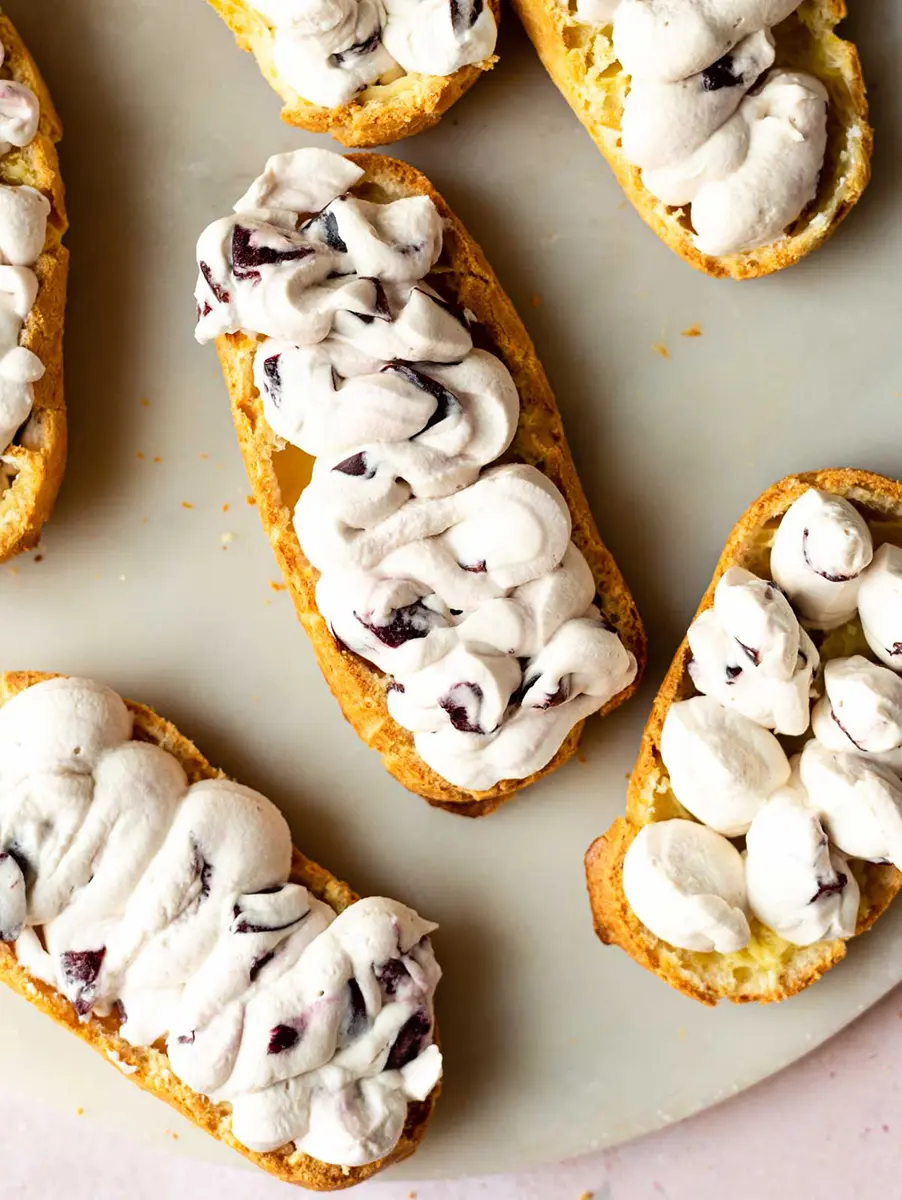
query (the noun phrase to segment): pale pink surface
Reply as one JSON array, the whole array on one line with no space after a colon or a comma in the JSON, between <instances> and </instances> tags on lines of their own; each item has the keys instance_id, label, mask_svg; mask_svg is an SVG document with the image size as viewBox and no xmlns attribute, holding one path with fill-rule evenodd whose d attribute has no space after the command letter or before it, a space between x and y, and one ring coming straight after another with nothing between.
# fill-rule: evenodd
<instances>
[{"instance_id":1,"label":"pale pink surface","mask_svg":"<svg viewBox=\"0 0 902 1200\"><path fill-rule=\"evenodd\" d=\"M361 1195L374 1200L456 1200L578 1200L586 1191L599 1200L755 1200L770 1197L852 1196L901 1195L902 1151L899 1093L902 1073L901 987L853 1025L794 1067L709 1112L629 1145L560 1166L522 1174L417 1185L375 1182L343 1195ZM156 1200L172 1196L226 1200L264 1200L304 1194L243 1170L207 1166L152 1150L138 1140L113 1139L87 1117L63 1116L18 1100L12 1080L0 1085L4 1119L0 1124L0 1197L60 1197L70 1200Z\"/></svg>"}]
</instances>

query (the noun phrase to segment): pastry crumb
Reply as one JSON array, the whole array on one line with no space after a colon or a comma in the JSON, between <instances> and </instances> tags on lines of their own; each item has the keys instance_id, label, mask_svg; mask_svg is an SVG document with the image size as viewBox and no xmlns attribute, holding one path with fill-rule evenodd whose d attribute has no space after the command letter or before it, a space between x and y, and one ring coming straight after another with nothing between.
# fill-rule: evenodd
<instances>
[{"instance_id":1,"label":"pastry crumb","mask_svg":"<svg viewBox=\"0 0 902 1200\"><path fill-rule=\"evenodd\" d=\"M150 401L146 398L142 398L140 402L143 407L148 408L150 405Z\"/></svg>"},{"instance_id":2,"label":"pastry crumb","mask_svg":"<svg viewBox=\"0 0 902 1200\"><path fill-rule=\"evenodd\" d=\"M139 451L136 456L139 460L143 460L146 458L145 457L144 453Z\"/></svg>"},{"instance_id":3,"label":"pastry crumb","mask_svg":"<svg viewBox=\"0 0 902 1200\"><path fill-rule=\"evenodd\" d=\"M586 754L581 751L577 756L577 760L580 765L585 765L589 762Z\"/></svg>"},{"instance_id":4,"label":"pastry crumb","mask_svg":"<svg viewBox=\"0 0 902 1200\"><path fill-rule=\"evenodd\" d=\"M229 511L230 505L227 503L223 503L221 511L226 514Z\"/></svg>"},{"instance_id":5,"label":"pastry crumb","mask_svg":"<svg viewBox=\"0 0 902 1200\"><path fill-rule=\"evenodd\" d=\"M580 1194L579 1200L593 1200L594 1193L587 1191L585 1191Z\"/></svg>"},{"instance_id":6,"label":"pastry crumb","mask_svg":"<svg viewBox=\"0 0 902 1200\"><path fill-rule=\"evenodd\" d=\"M127 577L123 574L119 576L119 581L121 582L125 582Z\"/></svg>"},{"instance_id":7,"label":"pastry crumb","mask_svg":"<svg viewBox=\"0 0 902 1200\"><path fill-rule=\"evenodd\" d=\"M194 507L193 504L185 500L181 500L181 507L187 509L191 509Z\"/></svg>"},{"instance_id":8,"label":"pastry crumb","mask_svg":"<svg viewBox=\"0 0 902 1200\"><path fill-rule=\"evenodd\" d=\"M246 504L249 506L256 506L256 500L254 496L250 494L245 497Z\"/></svg>"},{"instance_id":9,"label":"pastry crumb","mask_svg":"<svg viewBox=\"0 0 902 1200\"><path fill-rule=\"evenodd\" d=\"M541 297L539 293L533 293L530 298L530 303L533 308L539 308L541 304Z\"/></svg>"},{"instance_id":10,"label":"pastry crumb","mask_svg":"<svg viewBox=\"0 0 902 1200\"><path fill-rule=\"evenodd\" d=\"M701 326L697 323L696 323L689 326L685 329L681 331L681 336L688 338L696 338L702 336L703 332Z\"/></svg>"},{"instance_id":11,"label":"pastry crumb","mask_svg":"<svg viewBox=\"0 0 902 1200\"><path fill-rule=\"evenodd\" d=\"M655 342L652 347L655 352L663 358L667 359L671 358L669 350L663 342Z\"/></svg>"},{"instance_id":12,"label":"pastry crumb","mask_svg":"<svg viewBox=\"0 0 902 1200\"><path fill-rule=\"evenodd\" d=\"M155 456L153 460L154 464L159 464L162 460L161 456Z\"/></svg>"},{"instance_id":13,"label":"pastry crumb","mask_svg":"<svg viewBox=\"0 0 902 1200\"><path fill-rule=\"evenodd\" d=\"M33 561L36 563L41 563L44 559L44 555L41 553L36 554Z\"/></svg>"},{"instance_id":14,"label":"pastry crumb","mask_svg":"<svg viewBox=\"0 0 902 1200\"><path fill-rule=\"evenodd\" d=\"M208 460L210 456L209 455L208 453L200 453L199 457L203 460Z\"/></svg>"},{"instance_id":15,"label":"pastry crumb","mask_svg":"<svg viewBox=\"0 0 902 1200\"><path fill-rule=\"evenodd\" d=\"M269 585L272 591L277 592L283 592L287 590L287 585L283 582L269 581Z\"/></svg>"},{"instance_id":16,"label":"pastry crumb","mask_svg":"<svg viewBox=\"0 0 902 1200\"><path fill-rule=\"evenodd\" d=\"M78 1107L76 1110L76 1115L79 1116L83 1116L85 1111L83 1107Z\"/></svg>"},{"instance_id":17,"label":"pastry crumb","mask_svg":"<svg viewBox=\"0 0 902 1200\"><path fill-rule=\"evenodd\" d=\"M235 534L227 531L221 535L221 543L223 549L227 549L228 545L232 543L235 539Z\"/></svg>"}]
</instances>

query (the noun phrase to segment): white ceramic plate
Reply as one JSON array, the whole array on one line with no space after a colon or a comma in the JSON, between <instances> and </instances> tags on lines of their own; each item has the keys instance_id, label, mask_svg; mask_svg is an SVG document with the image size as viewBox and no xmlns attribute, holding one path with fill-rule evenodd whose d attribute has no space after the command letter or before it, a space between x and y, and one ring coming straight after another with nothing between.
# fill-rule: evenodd
<instances>
[{"instance_id":1,"label":"white ceramic plate","mask_svg":"<svg viewBox=\"0 0 902 1200\"><path fill-rule=\"evenodd\" d=\"M845 29L859 40L871 87L878 146L873 185L838 237L800 267L758 283L711 282L680 262L640 223L508 13L499 66L433 132L400 145L399 153L427 172L483 245L528 325L551 376L596 518L633 588L650 632L652 662L642 694L610 719L590 723L583 764L573 763L493 816L473 823L433 810L398 786L344 723L295 621L252 507L213 350L193 344L194 240L206 222L227 212L271 152L326 141L280 126L278 100L203 0L10 0L7 6L43 67L68 130L62 150L72 217L66 380L72 432L69 475L40 553L0 570L2 666L92 674L167 714L218 764L281 804L303 849L362 890L398 895L443 925L436 943L446 971L439 1009L448 1068L445 1092L423 1150L395 1174L410 1179L527 1167L611 1144L691 1113L771 1073L828 1036L902 979L899 908L817 987L779 1008L704 1010L593 939L582 874L582 852L622 808L626 780L653 692L706 584L725 536L745 504L780 475L819 465L855 464L898 475L902 468L902 363L899 350L900 160L902 9L859 2ZM178 1128L180 1150L236 1161L20 1001L0 995L1 1082L159 1139ZM688 340L680 331L698 322L703 336Z\"/></svg>"}]
</instances>

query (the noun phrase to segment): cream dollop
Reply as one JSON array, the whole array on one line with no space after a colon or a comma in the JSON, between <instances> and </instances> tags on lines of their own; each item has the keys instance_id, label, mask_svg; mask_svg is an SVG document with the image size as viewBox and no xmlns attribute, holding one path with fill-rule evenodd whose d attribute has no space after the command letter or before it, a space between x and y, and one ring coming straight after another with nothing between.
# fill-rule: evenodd
<instances>
[{"instance_id":1,"label":"cream dollop","mask_svg":"<svg viewBox=\"0 0 902 1200\"><path fill-rule=\"evenodd\" d=\"M700 3L696 0L621 0L615 14L614 38L617 55L625 70L635 78L676 82L687 79L715 63L750 35L778 24L799 7L799 0L721 0Z\"/></svg>"},{"instance_id":2,"label":"cream dollop","mask_svg":"<svg viewBox=\"0 0 902 1200\"><path fill-rule=\"evenodd\" d=\"M710 696L701 696L672 704L664 721L659 747L674 795L691 814L719 833L732 838L744 834L770 795L788 781L791 767L782 748L774 735L737 711L725 708Z\"/></svg>"},{"instance_id":3,"label":"cream dollop","mask_svg":"<svg viewBox=\"0 0 902 1200\"><path fill-rule=\"evenodd\" d=\"M716 586L713 608L706 610L691 624L687 636L693 656L688 670L698 690L777 733L800 735L809 727L809 702L812 680L820 662L818 652L777 586L740 567L730 567Z\"/></svg>"},{"instance_id":4,"label":"cream dollop","mask_svg":"<svg viewBox=\"0 0 902 1200\"><path fill-rule=\"evenodd\" d=\"M408 74L450 76L461 67L483 61L493 55L498 34L494 14L483 0L333 0L254 0L254 7L274 26L272 56L277 73L305 100L331 109L347 104L362 90L399 69Z\"/></svg>"},{"instance_id":5,"label":"cream dollop","mask_svg":"<svg viewBox=\"0 0 902 1200\"><path fill-rule=\"evenodd\" d=\"M493 465L511 444L519 420L519 397L509 371L497 356L474 346L467 321L423 280L442 252L442 220L430 199L420 196L378 205L347 194L360 169L321 150L274 157L229 218L212 224L199 240L198 339L243 329L263 337L253 367L267 422L276 434L318 458L293 518L306 559L320 571L316 604L341 643L395 678L386 695L391 715L413 734L419 755L456 786L483 791L504 778L524 778L548 764L573 726L624 689L636 675L636 663L596 605L593 574L571 539L571 518L564 498L541 472L525 464Z\"/></svg>"},{"instance_id":6,"label":"cream dollop","mask_svg":"<svg viewBox=\"0 0 902 1200\"><path fill-rule=\"evenodd\" d=\"M673 946L692 951L730 953L743 949L751 937L746 911L746 890L744 866L740 853L725 837L694 821L674 819L645 825L628 847L623 864L623 890L631 909L652 934Z\"/></svg>"},{"instance_id":7,"label":"cream dollop","mask_svg":"<svg viewBox=\"0 0 902 1200\"><path fill-rule=\"evenodd\" d=\"M861 656L857 655L847 658L832 659L826 663L824 673L825 694L812 711L812 726L815 738L831 750L861 753L867 758L883 763L896 772L902 773L902 680L890 669L875 664Z\"/></svg>"},{"instance_id":8,"label":"cream dollop","mask_svg":"<svg viewBox=\"0 0 902 1200\"><path fill-rule=\"evenodd\" d=\"M643 181L650 192L670 207L690 206L696 246L704 255L724 256L775 243L815 197L826 148L827 89L811 75L774 69L759 90L745 96L734 115L681 165L643 173Z\"/></svg>"},{"instance_id":9,"label":"cream dollop","mask_svg":"<svg viewBox=\"0 0 902 1200\"><path fill-rule=\"evenodd\" d=\"M244 1146L267 1152L294 1140L299 1148L324 1162L355 1166L389 1154L402 1134L409 1100L426 1098L441 1075L441 1056L433 1041L433 996L440 974L427 936L436 927L399 903L377 898L358 901L339 915L289 878L293 854L287 823L262 795L225 779L189 784L179 763L160 747L132 739L132 715L115 692L89 681L57 678L32 686L0 707L0 938L14 941L21 965L68 997L82 1020L122 1008L121 1037L139 1046L166 1039L171 1068L191 1088L232 1105L232 1132Z\"/></svg>"},{"instance_id":10,"label":"cream dollop","mask_svg":"<svg viewBox=\"0 0 902 1200\"><path fill-rule=\"evenodd\" d=\"M805 791L792 787L784 787L777 791L759 810L746 834L746 879L749 909L756 918L788 941L803 946L828 938L849 938L855 933L859 902L859 887L844 857L830 848L827 836L814 810L806 805Z\"/></svg>"},{"instance_id":11,"label":"cream dollop","mask_svg":"<svg viewBox=\"0 0 902 1200\"><path fill-rule=\"evenodd\" d=\"M795 501L782 517L774 538L770 562L772 576L805 621L817 628L832 629L851 619L855 614L862 573L873 559L873 542L867 523L858 511L843 497L811 488Z\"/></svg>"},{"instance_id":12,"label":"cream dollop","mask_svg":"<svg viewBox=\"0 0 902 1200\"><path fill-rule=\"evenodd\" d=\"M902 672L902 548L887 543L881 546L861 578L858 596L858 609L863 631L869 646L879 659L894 670Z\"/></svg>"},{"instance_id":13,"label":"cream dollop","mask_svg":"<svg viewBox=\"0 0 902 1200\"><path fill-rule=\"evenodd\" d=\"M1 80L0 85L0 155L6 154L12 147L23 148L30 144L37 133L40 117L40 108L38 98L30 88L23 84L10 80Z\"/></svg>"},{"instance_id":14,"label":"cream dollop","mask_svg":"<svg viewBox=\"0 0 902 1200\"><path fill-rule=\"evenodd\" d=\"M886 766L855 753L835 752L814 739L805 744L799 763L800 776L812 806L818 814L833 843L848 856L875 862L887 861L902 869L902 781Z\"/></svg>"},{"instance_id":15,"label":"cream dollop","mask_svg":"<svg viewBox=\"0 0 902 1200\"><path fill-rule=\"evenodd\" d=\"M703 253L721 257L777 241L815 196L825 152L827 91L815 77L774 67L775 49L770 30L799 7L799 0L724 0L716 4L677 0L577 0L577 19L603 27L613 22L613 50L630 79L621 121L623 156L641 170L645 187L668 207L690 207L696 246Z\"/></svg>"},{"instance_id":16,"label":"cream dollop","mask_svg":"<svg viewBox=\"0 0 902 1200\"><path fill-rule=\"evenodd\" d=\"M34 403L33 386L44 375L44 366L36 355L19 345L24 325L36 299L39 284L33 268L44 247L51 205L44 195L27 185L0 185L0 453L8 448L17 431L30 415ZM40 117L39 103L34 93L22 83L0 80L0 155L29 145L36 135ZM5 56L0 44L0 64Z\"/></svg>"}]
</instances>

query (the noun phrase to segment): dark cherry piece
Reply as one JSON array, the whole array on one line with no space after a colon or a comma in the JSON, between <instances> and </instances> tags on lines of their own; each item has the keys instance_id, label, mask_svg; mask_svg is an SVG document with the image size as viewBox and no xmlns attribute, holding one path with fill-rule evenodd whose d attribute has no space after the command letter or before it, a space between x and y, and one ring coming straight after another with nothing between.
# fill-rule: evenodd
<instances>
[{"instance_id":1,"label":"dark cherry piece","mask_svg":"<svg viewBox=\"0 0 902 1200\"><path fill-rule=\"evenodd\" d=\"M267 390L275 408L280 408L282 400L282 382L280 369L281 355L272 355L264 360L263 366Z\"/></svg>"},{"instance_id":2,"label":"dark cherry piece","mask_svg":"<svg viewBox=\"0 0 902 1200\"><path fill-rule=\"evenodd\" d=\"M484 0L473 0L469 4L464 0L449 0L451 13L452 27L455 34L459 36L463 34L474 26L484 7Z\"/></svg>"},{"instance_id":3,"label":"dark cherry piece","mask_svg":"<svg viewBox=\"0 0 902 1200\"><path fill-rule=\"evenodd\" d=\"M355 1040L363 1034L369 1026L370 1022L362 992L356 978L351 978L348 983L349 1005L344 1015L342 1023L342 1039L346 1044Z\"/></svg>"},{"instance_id":4,"label":"dark cherry piece","mask_svg":"<svg viewBox=\"0 0 902 1200\"><path fill-rule=\"evenodd\" d=\"M267 1051L268 1055L274 1055L286 1052L295 1047L301 1039L302 1029L292 1025L281 1024L274 1027L271 1031Z\"/></svg>"},{"instance_id":5,"label":"dark cherry piece","mask_svg":"<svg viewBox=\"0 0 902 1200\"><path fill-rule=\"evenodd\" d=\"M728 53L702 72L702 82L704 90L710 92L720 90L726 87L734 87L743 83L742 76L736 74L733 68L733 55Z\"/></svg>"},{"instance_id":6,"label":"dark cherry piece","mask_svg":"<svg viewBox=\"0 0 902 1200\"><path fill-rule=\"evenodd\" d=\"M365 452L359 452L337 464L332 470L354 477L373 478L375 474L375 468L370 467Z\"/></svg>"},{"instance_id":7,"label":"dark cherry piece","mask_svg":"<svg viewBox=\"0 0 902 1200\"><path fill-rule=\"evenodd\" d=\"M481 734L485 732L478 723L471 723L467 705L461 702L460 692L468 692L477 709L482 702L483 694L481 687L475 683L462 682L454 685L446 696L442 697L439 701L440 707L448 714L451 724L457 731L466 733Z\"/></svg>"},{"instance_id":8,"label":"dark cherry piece","mask_svg":"<svg viewBox=\"0 0 902 1200\"><path fill-rule=\"evenodd\" d=\"M337 219L333 212L324 210L308 222L304 229L317 230L329 248L339 253L347 253L347 245L340 236ZM331 58L340 58L342 55L332 55Z\"/></svg>"},{"instance_id":9,"label":"dark cherry piece","mask_svg":"<svg viewBox=\"0 0 902 1200\"><path fill-rule=\"evenodd\" d=\"M399 1070L415 1059L424 1049L431 1034L432 1027L428 1014L423 1010L418 1010L402 1027L391 1050L386 1063L385 1070Z\"/></svg>"},{"instance_id":10,"label":"dark cherry piece","mask_svg":"<svg viewBox=\"0 0 902 1200\"><path fill-rule=\"evenodd\" d=\"M445 623L441 615L428 608L420 600L411 604L395 609L389 622L381 624L373 622L357 612L354 613L356 619L385 645L394 649L409 641L425 638L435 628Z\"/></svg>"},{"instance_id":11,"label":"dark cherry piece","mask_svg":"<svg viewBox=\"0 0 902 1200\"><path fill-rule=\"evenodd\" d=\"M414 440L444 420L450 415L461 412L461 406L457 397L435 380L406 363L395 361L380 368L383 373L389 372L399 375L418 389L433 397L436 402L436 407L426 424L409 440Z\"/></svg>"},{"instance_id":12,"label":"dark cherry piece","mask_svg":"<svg viewBox=\"0 0 902 1200\"><path fill-rule=\"evenodd\" d=\"M310 246L296 246L291 249L281 250L271 247L251 245L253 230L237 224L233 229L232 244L232 265L235 278L257 284L261 281L260 267L301 260L315 254L315 249Z\"/></svg>"},{"instance_id":13,"label":"dark cherry piece","mask_svg":"<svg viewBox=\"0 0 902 1200\"><path fill-rule=\"evenodd\" d=\"M200 270L206 282L215 298L219 303L226 304L230 303L230 292L214 281L211 269L206 262L200 261ZM205 305L204 315L211 310L209 305Z\"/></svg>"},{"instance_id":14,"label":"dark cherry piece","mask_svg":"<svg viewBox=\"0 0 902 1200\"><path fill-rule=\"evenodd\" d=\"M405 980L410 978L410 973L400 959L393 959L376 968L376 974L384 994L390 997L395 995L399 987Z\"/></svg>"},{"instance_id":15,"label":"dark cherry piece","mask_svg":"<svg viewBox=\"0 0 902 1200\"><path fill-rule=\"evenodd\" d=\"M843 873L839 872L835 881L829 882L819 882L818 890L808 903L812 904L824 897L841 893L844 889L848 881L847 876Z\"/></svg>"},{"instance_id":16,"label":"dark cherry piece","mask_svg":"<svg viewBox=\"0 0 902 1200\"><path fill-rule=\"evenodd\" d=\"M355 44L343 51L330 54L328 61L332 67L342 67L353 61L364 57L378 49L381 39L381 29L377 28L366 40Z\"/></svg>"},{"instance_id":17,"label":"dark cherry piece","mask_svg":"<svg viewBox=\"0 0 902 1200\"><path fill-rule=\"evenodd\" d=\"M85 1016L91 1011L97 982L106 953L106 946L98 950L74 951L64 952L60 957L60 963L63 975L64 985L67 992L74 992L73 1004L79 1016Z\"/></svg>"}]
</instances>

